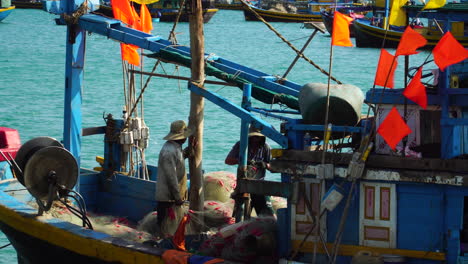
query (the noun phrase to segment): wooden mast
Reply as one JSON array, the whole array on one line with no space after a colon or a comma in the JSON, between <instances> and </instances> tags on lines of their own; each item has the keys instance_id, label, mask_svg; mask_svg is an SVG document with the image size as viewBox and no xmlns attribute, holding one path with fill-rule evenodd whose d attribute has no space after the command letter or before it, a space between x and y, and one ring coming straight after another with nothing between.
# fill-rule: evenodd
<instances>
[{"instance_id":1,"label":"wooden mast","mask_svg":"<svg viewBox=\"0 0 468 264\"><path fill-rule=\"evenodd\" d=\"M196 211L203 211L204 201L203 185L202 162L203 138L204 116L204 98L191 91L190 99L191 101L189 123L189 127L195 130L194 135L189 139L189 143L192 148L193 154L189 159L190 187L190 209ZM202 9L202 0L191 0L189 3L191 8L191 12L189 16L190 40L190 49L192 61L191 68L191 81L202 87L205 81L204 48L203 18ZM202 215L196 222L201 224L203 221Z\"/></svg>"}]
</instances>

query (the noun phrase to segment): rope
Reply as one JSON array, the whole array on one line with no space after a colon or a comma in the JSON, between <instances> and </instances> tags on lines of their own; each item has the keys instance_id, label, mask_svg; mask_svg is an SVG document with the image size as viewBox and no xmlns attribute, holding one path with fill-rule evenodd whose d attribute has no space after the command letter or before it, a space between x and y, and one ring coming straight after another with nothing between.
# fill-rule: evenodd
<instances>
[{"instance_id":1,"label":"rope","mask_svg":"<svg viewBox=\"0 0 468 264\"><path fill-rule=\"evenodd\" d=\"M251 6L244 1L245 0L240 0L244 6L246 6L249 10L251 12L271 30L284 42L292 49L296 52L297 55L301 57L312 65L322 73L328 76L338 84L342 84L342 82L341 82L327 72L314 62L303 54L291 43L286 39L274 28L266 21L254 10L250 7Z\"/></svg>"},{"instance_id":2,"label":"rope","mask_svg":"<svg viewBox=\"0 0 468 264\"><path fill-rule=\"evenodd\" d=\"M78 21L81 16L87 13L88 8L88 4L87 1L84 1L77 10L70 15L63 13L63 18L67 24L68 25L74 25L78 24Z\"/></svg>"},{"instance_id":3,"label":"rope","mask_svg":"<svg viewBox=\"0 0 468 264\"><path fill-rule=\"evenodd\" d=\"M7 247L11 245L11 243L10 243L8 244L7 244L3 246L0 247L0 249L6 248Z\"/></svg>"}]
</instances>

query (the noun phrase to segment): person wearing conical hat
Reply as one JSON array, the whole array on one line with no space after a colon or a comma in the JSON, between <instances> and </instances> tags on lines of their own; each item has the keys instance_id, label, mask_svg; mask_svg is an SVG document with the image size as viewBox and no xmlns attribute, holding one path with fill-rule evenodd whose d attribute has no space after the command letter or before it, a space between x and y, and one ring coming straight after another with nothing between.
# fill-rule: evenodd
<instances>
[{"instance_id":1,"label":"person wearing conical hat","mask_svg":"<svg viewBox=\"0 0 468 264\"><path fill-rule=\"evenodd\" d=\"M166 142L161 149L159 154L157 180L156 183L156 197L157 205L156 209L157 213L157 223L160 227L168 213L167 214L168 209L174 206L181 206L188 197L187 184L187 178L184 159L187 157L187 151L182 149L182 145L186 142L187 138L192 134L192 130L186 126L186 123L182 120L178 120L171 123L170 132L163 138Z\"/></svg>"},{"instance_id":2,"label":"person wearing conical hat","mask_svg":"<svg viewBox=\"0 0 468 264\"><path fill-rule=\"evenodd\" d=\"M265 137L258 128L251 126L250 125L248 137L248 149L247 156L248 164L247 177L259 180L264 180L267 168L269 170L269 163L271 159L271 148L266 141ZM250 194L252 209L253 207L258 215L273 215L272 205L269 196L260 195L254 193ZM240 142L238 141L232 148L225 160L225 164L230 165L234 165L239 164L239 154Z\"/></svg>"}]
</instances>

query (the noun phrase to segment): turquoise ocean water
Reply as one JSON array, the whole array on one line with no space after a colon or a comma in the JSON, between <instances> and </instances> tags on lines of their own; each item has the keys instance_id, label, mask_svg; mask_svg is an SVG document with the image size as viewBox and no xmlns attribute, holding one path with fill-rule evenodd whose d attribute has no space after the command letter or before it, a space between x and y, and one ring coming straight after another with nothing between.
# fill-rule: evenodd
<instances>
[{"instance_id":1,"label":"turquoise ocean water","mask_svg":"<svg viewBox=\"0 0 468 264\"><path fill-rule=\"evenodd\" d=\"M23 143L37 136L50 136L58 139L62 138L63 115L65 44L66 27L54 25L55 16L40 10L17 9L0 24L0 125L18 129ZM246 22L241 11L220 10L205 27L205 52L210 53L270 74L282 76L295 57L295 53L261 22ZM119 44L104 37L92 34L87 36L87 47L83 96L83 127L104 126L103 114L111 113L115 116L121 116L123 100L122 75ZM171 122L178 119L187 120L189 113L189 93L186 88L186 82L153 78L144 96L144 118L150 129L151 142L146 153L149 164L157 164L157 156ZM237 139L241 121L206 100L205 117L204 156L203 167L205 171L227 170L235 172L236 168L224 164L224 158ZM379 54L379 49L366 49L335 47L332 74L344 83L354 84L366 92L372 85ZM330 36L326 34L316 36L305 53L311 59L323 68L329 70ZM288 76L289 80L302 84L310 82L327 82L327 77L303 60L299 61ZM303 28L301 23L273 23L274 27L300 50L313 30ZM103 153L102 136L91 136L83 139L81 163L85 167L96 167L95 157ZM237 103L241 100L242 94L237 87L206 86L210 89ZM188 23L180 23L176 29L179 45L189 45ZM172 65L164 64L157 72L190 77L190 72L184 68L176 68ZM16 263L16 253L11 246L0 250L0 263ZM153 34L167 38L173 23L154 23ZM396 82L400 87L403 83L403 60L400 59ZM154 64L154 60L145 58L144 68L149 72ZM423 61L428 53L422 53L412 59L411 64ZM9 241L0 232L0 247ZM267 119L279 129L279 121ZM254 102L254 106L263 107L261 103ZM279 175L268 175L275 180Z\"/></svg>"}]
</instances>

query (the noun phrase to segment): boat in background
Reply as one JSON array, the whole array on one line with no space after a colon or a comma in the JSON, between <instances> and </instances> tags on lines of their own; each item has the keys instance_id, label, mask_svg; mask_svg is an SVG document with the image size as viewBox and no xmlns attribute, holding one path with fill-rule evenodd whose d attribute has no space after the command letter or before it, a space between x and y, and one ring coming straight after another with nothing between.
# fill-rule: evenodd
<instances>
[{"instance_id":1,"label":"boat in background","mask_svg":"<svg viewBox=\"0 0 468 264\"><path fill-rule=\"evenodd\" d=\"M307 6L301 8L296 5L293 5L294 2L281 3L273 2L261 2L256 5L249 4L249 7L243 6L244 17L246 21L260 21L255 15L250 9L250 8L258 14L265 20L268 22L291 22L295 23L308 22L323 22L320 13L320 9L323 8L329 7L331 3L316 3L304 4Z\"/></svg>"},{"instance_id":2,"label":"boat in background","mask_svg":"<svg viewBox=\"0 0 468 264\"><path fill-rule=\"evenodd\" d=\"M336 8L328 9L323 9L320 13L325 27L330 34L331 36L333 29L333 14L334 10L336 10L341 13L350 16L354 20L359 18L360 19L364 19L366 13L372 9L372 6L352 5L350 6L337 6ZM353 23L352 21L349 27L350 29L350 37L354 37L354 30L352 25Z\"/></svg>"},{"instance_id":3,"label":"boat in background","mask_svg":"<svg viewBox=\"0 0 468 264\"><path fill-rule=\"evenodd\" d=\"M176 21L180 8L179 1L175 0L162 0L148 5L148 8L153 18L159 19L160 22L172 22ZM203 0L202 4L203 22L205 23L209 22L214 15L218 12L218 8L214 8L214 3L209 0ZM189 15L187 11L183 8L178 22L189 22Z\"/></svg>"},{"instance_id":4,"label":"boat in background","mask_svg":"<svg viewBox=\"0 0 468 264\"><path fill-rule=\"evenodd\" d=\"M43 9L42 1L38 0L31 0L33 1L25 0L13 0L12 3L16 8L23 9Z\"/></svg>"},{"instance_id":5,"label":"boat in background","mask_svg":"<svg viewBox=\"0 0 468 264\"><path fill-rule=\"evenodd\" d=\"M230 0L232 1L226 0L215 0L214 5L214 7L218 9L233 10L242 10L242 3L238 0Z\"/></svg>"},{"instance_id":6,"label":"boat in background","mask_svg":"<svg viewBox=\"0 0 468 264\"><path fill-rule=\"evenodd\" d=\"M11 14L15 7L16 6L12 5L10 0L2 0L0 4L0 21L2 21Z\"/></svg>"},{"instance_id":7,"label":"boat in background","mask_svg":"<svg viewBox=\"0 0 468 264\"><path fill-rule=\"evenodd\" d=\"M434 10L422 11L423 5L416 5L404 6L408 15L410 23L414 30L418 32L428 40L427 44L422 49L432 49L437 43L443 34L440 30L438 24L443 28L448 15L452 16L454 19L450 21L450 30L453 35L464 47L468 47L468 28L463 20L463 16L468 16L468 4L464 3L450 3L434 12ZM383 25L385 20L383 16L375 16L371 19L357 19L353 21L354 33L357 47L368 47L381 48L382 46L388 48L396 48L400 40L405 28L390 25L387 31ZM427 25L421 25L418 21L421 19L427 19ZM416 17L419 19L411 19Z\"/></svg>"}]
</instances>

